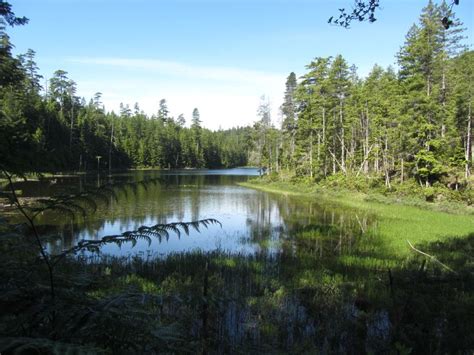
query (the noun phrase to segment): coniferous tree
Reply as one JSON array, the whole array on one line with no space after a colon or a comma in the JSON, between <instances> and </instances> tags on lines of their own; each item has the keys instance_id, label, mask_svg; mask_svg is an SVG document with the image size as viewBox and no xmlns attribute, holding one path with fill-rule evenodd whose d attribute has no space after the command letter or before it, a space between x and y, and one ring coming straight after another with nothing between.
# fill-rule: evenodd
<instances>
[{"instance_id":1,"label":"coniferous tree","mask_svg":"<svg viewBox=\"0 0 474 355\"><path fill-rule=\"evenodd\" d=\"M282 150L284 153L282 160L287 168L294 167L294 158L296 138L296 110L295 93L297 86L297 81L295 73L291 72L286 81L285 88L284 102L281 107L282 116L283 116L282 122L283 142Z\"/></svg>"},{"instance_id":2,"label":"coniferous tree","mask_svg":"<svg viewBox=\"0 0 474 355\"><path fill-rule=\"evenodd\" d=\"M423 187L429 187L437 183L456 189L467 184L470 176L473 156L472 149L472 52L464 52L462 26L444 0L439 6L430 0L421 13L419 22L411 27L407 34L405 42L397 56L400 69L397 74L392 68L384 69L376 65L365 80L358 77L355 67L351 66L340 56L333 58L317 58L310 63L295 90L292 89L293 78L288 77L282 109L283 119L282 131L284 151L291 147L291 137L288 133L286 124L296 117L294 168L295 174L319 180L334 175L342 175L345 182L362 177L382 182L390 190L394 181L401 183L413 178ZM257 122L255 126L255 153L261 149L263 136L261 123ZM443 20L448 16L451 24L445 27ZM295 104L295 116L291 114L291 103Z\"/></svg>"},{"instance_id":3,"label":"coniferous tree","mask_svg":"<svg viewBox=\"0 0 474 355\"><path fill-rule=\"evenodd\" d=\"M192 165L196 167L202 167L204 164L204 158L202 148L202 131L200 115L198 108L194 108L192 115L191 128L193 147L193 160Z\"/></svg>"}]
</instances>

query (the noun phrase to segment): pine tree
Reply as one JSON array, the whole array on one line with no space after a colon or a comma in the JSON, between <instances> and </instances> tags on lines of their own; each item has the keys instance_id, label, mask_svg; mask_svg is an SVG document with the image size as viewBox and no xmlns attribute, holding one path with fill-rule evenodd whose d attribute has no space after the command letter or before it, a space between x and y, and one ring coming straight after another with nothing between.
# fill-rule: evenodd
<instances>
[{"instance_id":1,"label":"pine tree","mask_svg":"<svg viewBox=\"0 0 474 355\"><path fill-rule=\"evenodd\" d=\"M449 99L449 79L447 75L447 61L452 54L456 52L461 39L459 25L457 21L447 30L443 25L441 19L446 14L447 8L445 3L438 7L431 0L422 11L419 26L414 25L407 36L405 45L399 53L400 76L404 90L404 112L407 117L408 131L414 132L408 143L408 148L413 158L414 172L421 184L428 186L448 173L445 168L447 156L444 151L448 142L446 134L447 128L451 126L447 103Z\"/></svg>"},{"instance_id":2,"label":"pine tree","mask_svg":"<svg viewBox=\"0 0 474 355\"><path fill-rule=\"evenodd\" d=\"M297 86L297 82L295 73L291 72L286 80L285 89L284 101L281 107L281 110L283 118L282 122L283 140L283 145L282 150L284 153L282 160L287 167L287 168L294 167L294 159L296 139L296 109L295 94Z\"/></svg>"},{"instance_id":3,"label":"pine tree","mask_svg":"<svg viewBox=\"0 0 474 355\"><path fill-rule=\"evenodd\" d=\"M472 113L474 105L474 52L470 51L462 54L450 62L449 76L453 83L451 89L451 99L449 103L450 109L453 115L453 134L452 138L463 153L462 159L455 159L453 163L458 162L455 167L458 172L462 165L465 180L471 176L474 161L473 142L473 122Z\"/></svg>"},{"instance_id":4,"label":"pine tree","mask_svg":"<svg viewBox=\"0 0 474 355\"><path fill-rule=\"evenodd\" d=\"M297 90L296 96L299 109L297 122L298 130L298 144L300 148L297 155L302 174L305 170L312 179L315 173L325 175L327 174L326 158L327 144L326 140L328 131L329 85L328 79L329 67L332 58L316 58L306 68L310 71L303 76L303 80Z\"/></svg>"},{"instance_id":5,"label":"pine tree","mask_svg":"<svg viewBox=\"0 0 474 355\"><path fill-rule=\"evenodd\" d=\"M167 105L167 103L165 99L161 99L159 103L158 119L165 123L168 121L169 117L169 111Z\"/></svg>"},{"instance_id":6,"label":"pine tree","mask_svg":"<svg viewBox=\"0 0 474 355\"><path fill-rule=\"evenodd\" d=\"M348 64L341 55L337 55L333 61L328 73L329 88L331 95L331 104L333 112L333 132L334 138L330 153L333 159L333 172L334 170L335 162L342 173L347 174L346 159L346 132L347 126L345 110L345 104L350 94L350 87L351 85L349 77L350 76Z\"/></svg>"},{"instance_id":7,"label":"pine tree","mask_svg":"<svg viewBox=\"0 0 474 355\"><path fill-rule=\"evenodd\" d=\"M193 160L193 166L200 167L204 166L204 158L202 148L202 129L201 125L200 114L198 108L194 108L192 115L191 128L193 144L194 155Z\"/></svg>"},{"instance_id":8,"label":"pine tree","mask_svg":"<svg viewBox=\"0 0 474 355\"><path fill-rule=\"evenodd\" d=\"M268 99L263 94L260 99L259 105L257 109L257 116L259 117L259 121L256 122L254 126L256 134L255 140L256 144L256 163L261 169L268 168L270 172L272 168L272 149L273 151L272 143L270 140L271 118L271 105Z\"/></svg>"}]
</instances>

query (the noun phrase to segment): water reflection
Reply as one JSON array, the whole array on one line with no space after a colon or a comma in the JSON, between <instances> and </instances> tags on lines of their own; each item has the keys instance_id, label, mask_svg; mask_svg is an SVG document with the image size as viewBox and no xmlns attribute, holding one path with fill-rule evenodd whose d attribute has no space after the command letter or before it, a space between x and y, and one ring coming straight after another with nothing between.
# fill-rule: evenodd
<instances>
[{"instance_id":1,"label":"water reflection","mask_svg":"<svg viewBox=\"0 0 474 355\"><path fill-rule=\"evenodd\" d=\"M57 178L52 185L50 181L20 183L16 188L22 189L24 195L37 196L64 192L73 189L81 190L96 183L96 179L112 179L113 183L140 181L160 177L143 184L128 184L116 190L116 198L111 197L108 204L99 205L97 212L79 222L52 215L42 216L39 221L44 231L54 231L58 238L48 246L53 253L69 248L82 239L97 239L107 235L119 234L129 230L134 230L143 225L214 218L222 222L222 228L215 225L197 232L192 230L189 236L170 235L169 239L154 240L150 246L143 240L134 247L109 245L102 249L103 254L122 255L150 252L158 256L165 256L171 253L195 251L220 251L246 255L258 252L273 253L282 252L294 255L303 249L320 258L351 253L354 245L368 227L369 220L366 215L358 215L355 211L326 206L318 202L265 193L238 186L237 182L246 181L250 176L259 174L256 169L229 169L231 170L158 172L154 171L117 174L111 177L93 177L89 176Z\"/></svg>"}]
</instances>

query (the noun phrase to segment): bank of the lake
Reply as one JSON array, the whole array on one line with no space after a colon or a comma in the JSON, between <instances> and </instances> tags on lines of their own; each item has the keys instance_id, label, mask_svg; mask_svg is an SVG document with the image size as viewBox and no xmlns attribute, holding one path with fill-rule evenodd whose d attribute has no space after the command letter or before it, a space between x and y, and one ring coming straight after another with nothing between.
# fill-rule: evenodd
<instances>
[{"instance_id":1,"label":"bank of the lake","mask_svg":"<svg viewBox=\"0 0 474 355\"><path fill-rule=\"evenodd\" d=\"M474 211L472 207L456 203L446 203L442 205L438 203L430 203L422 201L414 197L410 198L389 197L375 193L369 194L346 190L334 190L322 188L314 184L294 183L279 181L270 181L263 179L253 179L238 184L245 187L256 189L270 193L281 194L298 198L315 200L324 205L338 205L368 212L376 216L377 222L373 227L373 233L382 239L383 245L394 256L407 256L414 252L409 243L416 245L439 241L445 241L452 238L467 237L474 232Z\"/></svg>"}]
</instances>

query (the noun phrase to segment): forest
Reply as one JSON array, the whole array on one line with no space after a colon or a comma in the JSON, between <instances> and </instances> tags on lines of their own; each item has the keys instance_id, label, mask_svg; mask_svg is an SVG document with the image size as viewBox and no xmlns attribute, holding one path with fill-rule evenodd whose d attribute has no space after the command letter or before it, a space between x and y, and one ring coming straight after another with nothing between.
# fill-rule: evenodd
<instances>
[{"instance_id":1,"label":"forest","mask_svg":"<svg viewBox=\"0 0 474 355\"><path fill-rule=\"evenodd\" d=\"M165 98L159 101L156 114L147 116L136 103L133 109L123 103L118 113L106 112L101 102L101 92L88 101L76 95L76 83L59 69L43 88L33 50L13 58L5 21L0 30L2 36L0 97L1 107L0 131L2 143L0 149L3 164L12 169L36 171L80 171L151 167L156 168L214 168L252 165L268 168L267 172L286 172L309 181L364 181L369 185L389 187L413 180L422 187L442 186L457 191L472 187L471 173L474 154L472 147L472 119L474 54L467 46L463 27L446 2L438 4L430 1L421 14L418 22L410 28L396 58L399 68L374 66L366 78L360 78L356 68L339 55L315 58L307 66L307 72L299 77L293 72L287 77L280 125L271 118L271 104L263 98L257 110L259 118L253 126L213 132L202 127L198 108L193 110L190 127L185 127L185 116L170 117ZM440 19L453 18L448 29Z\"/></svg>"},{"instance_id":2,"label":"forest","mask_svg":"<svg viewBox=\"0 0 474 355\"><path fill-rule=\"evenodd\" d=\"M49 81L42 80L33 49L16 56L8 32L12 27L27 25L29 19L15 15L11 3L0 0L0 259L0 354L210 354L375 353L388 354L447 353L472 354L474 347L474 210L472 107L474 100L474 57L463 26L453 12L453 3L429 0L395 56L397 67L374 66L366 77L341 55L315 57L302 75L291 71L281 92L285 95L276 121L270 101L263 95L257 109L254 125L222 130L205 129L199 108L192 110L189 124L183 115L171 116L166 99L157 100L156 114L145 113L138 105L121 104L119 112L107 111L99 91L88 101L77 94L77 85L65 70L57 70ZM354 9L327 22L347 29L351 21L376 21L379 0L356 1Z\"/></svg>"},{"instance_id":3,"label":"forest","mask_svg":"<svg viewBox=\"0 0 474 355\"><path fill-rule=\"evenodd\" d=\"M474 160L472 128L472 118L474 70L474 52L466 47L463 26L454 16L446 1L438 5L431 0L421 14L418 23L409 28L405 42L396 55L399 70L375 65L366 78L359 77L355 66L350 64L341 56L315 58L307 67L307 71L300 79L293 72L287 78L284 102L281 108L283 116L281 129L272 128L267 104L263 101L259 111L261 119L255 126L260 138L255 141L258 161L276 173L286 170L309 181L341 181L342 185L355 185L361 180L374 187L381 185L389 189L395 184L400 185L407 181L414 181L426 190L438 186L458 191L472 188L471 172ZM447 29L441 19L447 16L454 19Z\"/></svg>"},{"instance_id":4,"label":"forest","mask_svg":"<svg viewBox=\"0 0 474 355\"><path fill-rule=\"evenodd\" d=\"M9 41L4 25L0 27L2 42L0 74L0 138L1 142L0 153L2 164L10 170L25 172L47 172L68 171L85 172L93 170L109 171L131 168L221 168L247 165L251 131L249 128L235 128L227 130L211 131L202 127L198 108L193 109L190 127L185 127L185 119L182 114L175 118L170 116L165 99L161 99L157 105L158 109L156 115L148 116L135 103L133 110L127 105L120 105L120 113L106 112L101 102L101 93L96 93L88 103L76 95L76 83L62 70L57 70L44 88L35 61L35 52L31 49L25 54L13 57L11 51L13 46Z\"/></svg>"}]
</instances>

